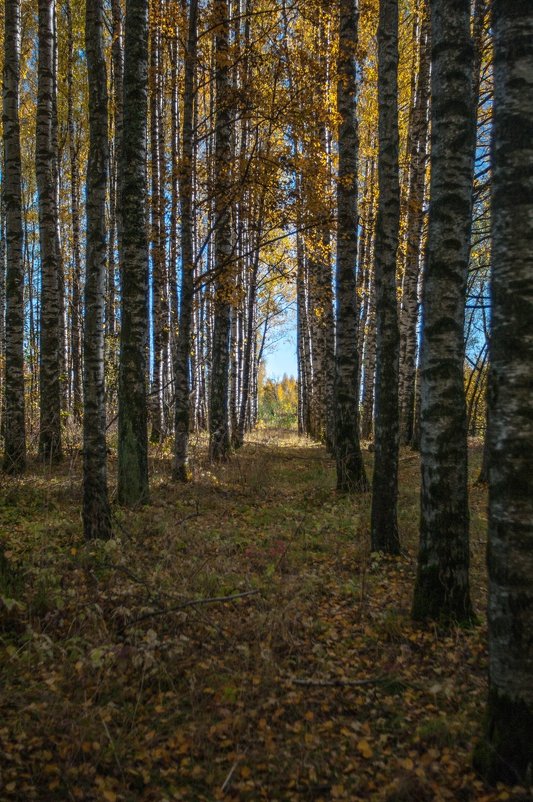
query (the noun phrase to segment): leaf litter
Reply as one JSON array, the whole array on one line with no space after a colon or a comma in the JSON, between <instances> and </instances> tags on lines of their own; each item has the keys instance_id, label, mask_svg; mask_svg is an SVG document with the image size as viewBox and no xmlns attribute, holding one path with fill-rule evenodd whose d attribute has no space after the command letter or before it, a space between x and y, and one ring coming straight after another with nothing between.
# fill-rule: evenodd
<instances>
[{"instance_id":1,"label":"leaf litter","mask_svg":"<svg viewBox=\"0 0 533 802\"><path fill-rule=\"evenodd\" d=\"M256 432L228 464L214 468L207 463L203 439L197 442L194 482L184 487L170 483L170 455L160 451L151 461L152 504L136 511L114 510L114 539L105 543L83 543L79 508L79 462L50 471L36 463L23 480L6 480L0 489L0 524L14 581L1 600L0 795L1 800L83 800L89 802L143 802L236 800L372 800L379 802L446 800L485 802L532 799L524 788L488 788L471 770L471 754L481 730L486 688L484 529L485 500L483 488L471 487L473 562L472 584L480 623L469 629L414 626L409 614L416 563L418 460L401 460L400 527L404 552L398 559L368 552L369 494L355 499L335 494L334 465L322 448L287 432L265 430Z\"/></svg>"}]
</instances>

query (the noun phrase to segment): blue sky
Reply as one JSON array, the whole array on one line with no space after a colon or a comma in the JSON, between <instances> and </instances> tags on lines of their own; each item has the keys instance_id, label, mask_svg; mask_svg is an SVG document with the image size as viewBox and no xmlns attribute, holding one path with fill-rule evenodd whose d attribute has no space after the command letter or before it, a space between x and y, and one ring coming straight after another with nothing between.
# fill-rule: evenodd
<instances>
[{"instance_id":1,"label":"blue sky","mask_svg":"<svg viewBox=\"0 0 533 802\"><path fill-rule=\"evenodd\" d=\"M296 344L295 331L289 333L286 338L272 346L272 351L266 355L266 372L268 377L273 378L281 378L285 372L296 379L297 373Z\"/></svg>"}]
</instances>

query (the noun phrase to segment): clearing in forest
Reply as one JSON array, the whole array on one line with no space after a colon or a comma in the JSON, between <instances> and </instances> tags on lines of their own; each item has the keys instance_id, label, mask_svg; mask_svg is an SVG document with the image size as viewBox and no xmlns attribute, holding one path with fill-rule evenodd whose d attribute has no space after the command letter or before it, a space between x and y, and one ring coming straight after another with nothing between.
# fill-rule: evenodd
<instances>
[{"instance_id":1,"label":"clearing in forest","mask_svg":"<svg viewBox=\"0 0 533 802\"><path fill-rule=\"evenodd\" d=\"M70 800L138 802L237 800L475 800L518 799L522 790L487 790L471 771L471 749L481 730L480 714L487 693L484 619L485 493L471 485L472 590L481 625L447 632L415 626L410 621L418 520L418 456L406 450L400 458L400 529L404 553L396 559L369 554L369 494L353 498L336 494L334 464L323 449L291 431L258 430L228 463L215 468L207 462L204 441L196 443L194 482L184 487L170 482L170 457L160 450L151 455L151 504L134 512L114 507L114 540L84 544L80 516L80 454L51 471L35 463L25 479L1 479L0 527L6 540L6 555L17 576L2 587L0 750L2 800ZM475 450L471 474L475 477L480 454Z\"/></svg>"}]
</instances>

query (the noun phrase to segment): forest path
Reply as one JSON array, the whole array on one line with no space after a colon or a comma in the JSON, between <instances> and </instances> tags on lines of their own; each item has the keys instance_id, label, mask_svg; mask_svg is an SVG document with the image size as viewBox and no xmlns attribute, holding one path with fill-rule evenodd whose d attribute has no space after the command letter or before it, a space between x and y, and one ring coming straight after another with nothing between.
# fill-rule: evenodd
<instances>
[{"instance_id":1,"label":"forest path","mask_svg":"<svg viewBox=\"0 0 533 802\"><path fill-rule=\"evenodd\" d=\"M115 538L107 543L83 544L79 514L79 466L76 458L51 473L39 465L23 479L5 481L0 490L0 523L10 559L21 578L8 592L18 602L5 604L0 644L2 675L0 753L5 756L1 800L86 800L97 802L162 802L166 800L377 800L492 800L509 798L488 792L470 771L470 755L486 690L483 626L441 634L436 628L414 628L409 617L416 553L418 459L406 451L401 460L400 529L406 553L394 560L368 553L369 494L353 498L336 494L334 465L323 449L289 431L258 430L228 464L213 467L206 461L204 440L195 443L195 480L184 488L169 481L169 454L154 452L151 464L152 504L134 512L114 508ZM473 487L474 590L479 610L482 600L484 553L480 544L485 494Z\"/></svg>"}]
</instances>

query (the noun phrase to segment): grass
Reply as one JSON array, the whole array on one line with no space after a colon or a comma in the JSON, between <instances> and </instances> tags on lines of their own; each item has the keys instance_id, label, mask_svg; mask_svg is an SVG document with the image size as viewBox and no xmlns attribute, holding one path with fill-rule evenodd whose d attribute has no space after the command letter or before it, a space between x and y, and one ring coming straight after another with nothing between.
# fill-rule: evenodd
<instances>
[{"instance_id":1,"label":"grass","mask_svg":"<svg viewBox=\"0 0 533 802\"><path fill-rule=\"evenodd\" d=\"M35 463L23 480L3 479L0 489L0 525L10 568L17 582L4 589L0 636L2 693L0 700L1 800L142 802L236 800L362 800L427 799L488 801L510 798L504 788L489 790L471 771L471 752L481 729L480 716L486 692L485 625L446 632L413 626L409 616L416 560L418 500L418 459L402 453L399 516L404 554L396 560L369 554L369 495L353 498L336 494L334 465L322 448L287 431L266 429L255 433L227 465L210 466L202 437L195 443L194 482L179 487L170 480L170 455L161 447L151 457L151 505L131 512L114 506L114 539L107 543L83 543L80 515L80 457L52 470ZM473 592L480 620L485 607L485 491L471 484ZM183 606L185 601L237 595L234 601ZM473 448L471 477L477 476L480 448ZM110 475L114 474L116 454L110 454Z\"/></svg>"}]
</instances>

